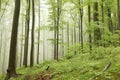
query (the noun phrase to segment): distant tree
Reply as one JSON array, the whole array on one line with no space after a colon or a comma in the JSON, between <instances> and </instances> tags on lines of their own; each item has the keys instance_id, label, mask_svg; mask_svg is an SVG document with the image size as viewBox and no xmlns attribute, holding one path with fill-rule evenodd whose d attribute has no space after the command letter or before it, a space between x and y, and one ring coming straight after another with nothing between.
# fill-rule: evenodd
<instances>
[{"instance_id":1,"label":"distant tree","mask_svg":"<svg viewBox=\"0 0 120 80\"><path fill-rule=\"evenodd\" d=\"M93 9L94 7L93 11L94 9L93 18L94 16L94 21L96 25L96 27L94 29L94 41L96 45L99 45L99 41L101 38L101 34L99 26L98 28L99 23L98 20L99 22L98 13L98 2L96 0L94 3Z\"/></svg>"},{"instance_id":2,"label":"distant tree","mask_svg":"<svg viewBox=\"0 0 120 80\"><path fill-rule=\"evenodd\" d=\"M91 20L91 11L90 0L89 0L88 9L88 20L89 26L90 28ZM89 36L89 45L90 53L92 53L92 35L90 31Z\"/></svg>"},{"instance_id":3,"label":"distant tree","mask_svg":"<svg viewBox=\"0 0 120 80\"><path fill-rule=\"evenodd\" d=\"M120 0L117 0L117 10L118 14L117 12L118 16L118 28L120 31Z\"/></svg>"},{"instance_id":4,"label":"distant tree","mask_svg":"<svg viewBox=\"0 0 120 80\"><path fill-rule=\"evenodd\" d=\"M26 19L25 24L25 37L24 50L24 55L23 64L26 68L27 67L27 63L28 55L28 50L29 36L29 32L30 18L30 5L31 1L30 0L26 0L27 6L26 13L26 17L25 21Z\"/></svg>"},{"instance_id":5,"label":"distant tree","mask_svg":"<svg viewBox=\"0 0 120 80\"><path fill-rule=\"evenodd\" d=\"M37 64L39 64L39 56L40 52L39 47L40 49L39 45L40 47L40 0L38 0L38 18L39 16L38 23L38 28L39 26L38 35L38 45L37 58Z\"/></svg>"},{"instance_id":6,"label":"distant tree","mask_svg":"<svg viewBox=\"0 0 120 80\"><path fill-rule=\"evenodd\" d=\"M53 0L49 0L49 4L50 4L52 11L51 9L52 12L50 16L52 22L54 27L54 59L57 60L58 60L58 56L59 46L59 35L60 21L60 17L62 9L61 10L62 6L62 0L55 0L57 1Z\"/></svg>"},{"instance_id":7,"label":"distant tree","mask_svg":"<svg viewBox=\"0 0 120 80\"><path fill-rule=\"evenodd\" d=\"M77 8L78 14L78 23L79 33L78 38L79 36L79 42L81 46L82 51L83 49L83 0L77 0L76 2L73 0L72 0L72 4L73 2L74 4Z\"/></svg>"},{"instance_id":8,"label":"distant tree","mask_svg":"<svg viewBox=\"0 0 120 80\"><path fill-rule=\"evenodd\" d=\"M73 32L73 37L74 41L73 39L74 42L72 43L76 44L77 40L76 42L76 38L77 34L76 36L76 31L77 19L76 20L77 13L74 13L70 12L71 17L74 23ZM76 55L76 50L75 53Z\"/></svg>"},{"instance_id":9,"label":"distant tree","mask_svg":"<svg viewBox=\"0 0 120 80\"><path fill-rule=\"evenodd\" d=\"M69 28L69 20L67 23L67 42L68 46L67 46L69 49L69 43L70 45L69 40L69 31L70 33Z\"/></svg>"},{"instance_id":10,"label":"distant tree","mask_svg":"<svg viewBox=\"0 0 120 80\"><path fill-rule=\"evenodd\" d=\"M54 56L56 61L57 60L58 60L59 47L59 32L60 22L60 18L62 5L62 0L57 0L57 12L56 25L56 35L57 33L56 37L57 35L56 39L57 37L56 44L56 56Z\"/></svg>"},{"instance_id":11,"label":"distant tree","mask_svg":"<svg viewBox=\"0 0 120 80\"><path fill-rule=\"evenodd\" d=\"M102 1L101 7L102 15L102 21L104 24L104 0L100 0Z\"/></svg>"},{"instance_id":12,"label":"distant tree","mask_svg":"<svg viewBox=\"0 0 120 80\"><path fill-rule=\"evenodd\" d=\"M62 56L64 56L64 29L61 29L61 32L62 36L61 34L62 42L62 46L61 44L62 48ZM62 24L62 26L63 26L63 25Z\"/></svg>"},{"instance_id":13,"label":"distant tree","mask_svg":"<svg viewBox=\"0 0 120 80\"><path fill-rule=\"evenodd\" d=\"M81 48L83 53L83 46L84 48L83 43L83 0L80 1L82 2L78 3L81 5L80 10L80 20L81 18L80 22L81 20L80 24L81 26L80 25L81 29L80 28L81 36Z\"/></svg>"},{"instance_id":14,"label":"distant tree","mask_svg":"<svg viewBox=\"0 0 120 80\"><path fill-rule=\"evenodd\" d=\"M50 9L51 13L49 16L50 20L53 25L52 24L54 31L54 58L55 60L56 52L56 4L55 0L49 0L48 3L50 5Z\"/></svg>"},{"instance_id":15,"label":"distant tree","mask_svg":"<svg viewBox=\"0 0 120 80\"><path fill-rule=\"evenodd\" d=\"M17 34L18 30L19 17L20 9L20 0L15 0L15 7L13 19L12 30L11 37L10 48L9 59L9 63L7 71L7 75L5 79L5 80L9 80L10 77L17 77L18 76L16 72L16 52L17 40L17 36L18 32Z\"/></svg>"},{"instance_id":16,"label":"distant tree","mask_svg":"<svg viewBox=\"0 0 120 80\"><path fill-rule=\"evenodd\" d=\"M23 54L23 47L24 41L23 40L24 28L24 16L22 16L22 24L21 28L22 26L21 30L21 34L22 32L21 37L21 50L20 54L21 52L20 57L20 66L24 65L23 64L22 60Z\"/></svg>"},{"instance_id":17,"label":"distant tree","mask_svg":"<svg viewBox=\"0 0 120 80\"><path fill-rule=\"evenodd\" d=\"M31 68L34 64L34 33L35 21L35 11L34 4L34 0L32 0L32 25L31 38L31 46L30 59L30 66Z\"/></svg>"},{"instance_id":18,"label":"distant tree","mask_svg":"<svg viewBox=\"0 0 120 80\"><path fill-rule=\"evenodd\" d=\"M107 9L108 13L108 25L109 31L113 33L113 26L111 14L111 9L109 5Z\"/></svg>"}]
</instances>

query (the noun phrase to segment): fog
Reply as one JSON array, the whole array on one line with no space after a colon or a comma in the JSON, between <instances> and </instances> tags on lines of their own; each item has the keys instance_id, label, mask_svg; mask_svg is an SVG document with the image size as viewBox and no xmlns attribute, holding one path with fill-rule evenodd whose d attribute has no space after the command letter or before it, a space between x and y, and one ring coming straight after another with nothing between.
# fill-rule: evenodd
<instances>
[{"instance_id":1,"label":"fog","mask_svg":"<svg viewBox=\"0 0 120 80\"><path fill-rule=\"evenodd\" d=\"M8 66L9 57L10 41L11 34L12 22L13 15L14 9L14 2L10 2L9 6L8 4L6 11L5 9L5 14L3 15L2 20L0 23L1 27L0 28L0 74L2 73L6 73L6 70ZM43 27L43 30L40 31L40 53L39 57L40 57L39 61L42 62L44 61L42 60L49 60L53 59L54 51L54 46L51 40L49 40L54 38L54 32L49 30L48 28L47 30L48 23L49 25L48 20L49 13L48 10L49 6L46 5L46 0L41 0L40 11L41 9L40 15L41 17L40 26ZM21 6L21 12L19 24L18 34L17 49L16 62L16 66L19 67L20 67L20 60L21 54L24 55L24 40L23 38L23 43L21 43L21 36L25 35L25 33L23 33L23 35L22 34L22 26L26 25L24 24L23 25L22 19L22 15L25 15L25 7ZM35 13L36 11L35 17L36 15L35 20L35 41L34 46L35 44L34 57L34 64L36 64L37 58L37 43L38 43L37 39L38 35L37 31L38 27L38 16L37 18L38 14L38 6L35 6ZM29 36L29 41L28 58L28 66L30 63L30 56L31 40L31 29L30 27L30 29ZM59 57L62 57L63 54L62 51L65 50L64 54L65 53L67 53L66 48L66 46L65 45L63 50L59 44ZM63 31L64 35L63 34L64 40L64 42L67 43L67 34L66 27ZM66 17L66 21L69 21L69 22L70 24L75 23L70 20L69 20L69 16L67 19ZM85 41L87 37L85 35L84 37L84 41ZM78 35L78 31L76 28L76 34ZM22 49L22 54L21 51L21 45L23 46ZM70 32L70 34L73 33L72 30ZM3 10L2 13L0 13L1 16L3 12L4 12ZM22 57L22 63L23 61L23 55ZM70 38L70 42L72 39L73 38ZM77 38L77 43L78 41L78 37ZM25 29L23 29L23 31L25 31ZM30 25L30 26L31 27L31 22ZM71 36L72 35L68 36L71 37ZM29 21L32 22L31 20ZM22 11L23 9L23 13ZM24 22L25 23L25 19ZM72 28L71 26L70 30L71 28ZM85 28L84 29L85 31ZM60 37L61 39L61 36Z\"/></svg>"}]
</instances>

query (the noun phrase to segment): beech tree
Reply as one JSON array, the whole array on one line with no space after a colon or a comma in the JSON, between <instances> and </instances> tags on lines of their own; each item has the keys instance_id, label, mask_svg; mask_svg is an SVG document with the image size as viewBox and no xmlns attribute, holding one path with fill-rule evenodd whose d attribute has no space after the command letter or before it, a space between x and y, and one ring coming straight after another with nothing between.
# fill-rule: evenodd
<instances>
[{"instance_id":1,"label":"beech tree","mask_svg":"<svg viewBox=\"0 0 120 80\"><path fill-rule=\"evenodd\" d=\"M40 48L40 0L38 0L38 17L39 15L38 24L38 28L39 26L38 31L38 45L37 58L37 64L39 64L39 60Z\"/></svg>"},{"instance_id":2,"label":"beech tree","mask_svg":"<svg viewBox=\"0 0 120 80\"><path fill-rule=\"evenodd\" d=\"M120 29L120 0L117 0L117 8L118 20L118 29Z\"/></svg>"},{"instance_id":3,"label":"beech tree","mask_svg":"<svg viewBox=\"0 0 120 80\"><path fill-rule=\"evenodd\" d=\"M26 19L25 24L25 38L24 51L24 55L23 64L26 68L27 67L27 63L28 55L28 50L29 36L29 29L30 15L30 8L31 0L26 0L27 6L28 6L26 10L26 16L25 21Z\"/></svg>"},{"instance_id":4,"label":"beech tree","mask_svg":"<svg viewBox=\"0 0 120 80\"><path fill-rule=\"evenodd\" d=\"M31 46L30 59L30 66L31 68L34 64L34 33L35 21L35 15L34 4L34 0L32 0L32 25L31 38Z\"/></svg>"},{"instance_id":5,"label":"beech tree","mask_svg":"<svg viewBox=\"0 0 120 80\"><path fill-rule=\"evenodd\" d=\"M11 38L10 47L9 59L9 63L7 71L6 79L4 80L9 80L10 77L17 77L18 76L16 72L16 53L17 39L18 25L19 21L20 7L20 0L15 0L15 7L13 19L12 28Z\"/></svg>"},{"instance_id":6,"label":"beech tree","mask_svg":"<svg viewBox=\"0 0 120 80\"><path fill-rule=\"evenodd\" d=\"M91 20L91 11L90 0L89 0L88 9L88 22L90 28ZM92 53L92 35L90 30L89 35L89 45L90 53Z\"/></svg>"},{"instance_id":7,"label":"beech tree","mask_svg":"<svg viewBox=\"0 0 120 80\"><path fill-rule=\"evenodd\" d=\"M98 15L99 17L98 10L98 2L96 1L95 0L93 9L94 11L93 16L95 24L96 24L96 27L94 29L94 41L96 45L99 45L99 41L101 38L101 34L99 26L98 28L99 22L99 20Z\"/></svg>"}]
</instances>

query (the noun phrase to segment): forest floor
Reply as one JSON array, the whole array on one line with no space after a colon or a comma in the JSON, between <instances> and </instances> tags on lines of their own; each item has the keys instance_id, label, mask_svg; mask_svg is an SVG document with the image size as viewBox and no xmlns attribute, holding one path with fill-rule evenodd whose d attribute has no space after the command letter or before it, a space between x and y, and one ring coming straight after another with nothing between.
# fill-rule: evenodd
<instances>
[{"instance_id":1,"label":"forest floor","mask_svg":"<svg viewBox=\"0 0 120 80\"><path fill-rule=\"evenodd\" d=\"M120 53L112 53L102 54L98 55L97 53L93 55L93 54L86 53L84 54L78 54L74 56L72 55L68 55L58 60L60 61L45 61L45 62L38 65L36 65L32 68L21 68L17 69L17 72L23 75L15 79L16 78L12 78L9 80L120 80ZM0 80L4 80L4 75L0 77Z\"/></svg>"}]
</instances>

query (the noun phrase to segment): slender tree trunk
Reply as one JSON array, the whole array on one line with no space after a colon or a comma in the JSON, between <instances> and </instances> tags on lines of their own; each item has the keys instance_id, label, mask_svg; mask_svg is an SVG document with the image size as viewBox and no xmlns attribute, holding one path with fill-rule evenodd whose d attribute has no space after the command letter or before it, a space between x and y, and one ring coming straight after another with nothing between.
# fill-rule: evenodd
<instances>
[{"instance_id":1,"label":"slender tree trunk","mask_svg":"<svg viewBox=\"0 0 120 80\"><path fill-rule=\"evenodd\" d=\"M24 32L24 28L23 28L24 27L24 16L22 16L22 29L21 29L22 35L21 35L21 52L20 53L22 53L20 54L20 66L22 66L23 63L22 63L22 59L23 59L23 32ZM23 6L23 1L21 1L22 5ZM23 12L23 9L22 9L22 12ZM22 7L23 8L23 7Z\"/></svg>"},{"instance_id":2,"label":"slender tree trunk","mask_svg":"<svg viewBox=\"0 0 120 80\"><path fill-rule=\"evenodd\" d=\"M101 8L102 14L102 22L104 25L104 5L103 7L104 0L102 0ZM103 42L104 42L104 32L105 32L103 27L102 31L102 35L103 39L102 37ZM103 43L102 43L102 47L103 45L105 48L105 44Z\"/></svg>"},{"instance_id":3,"label":"slender tree trunk","mask_svg":"<svg viewBox=\"0 0 120 80\"><path fill-rule=\"evenodd\" d=\"M20 0L15 0L15 7L13 19L12 29L11 38L10 49L9 62L8 68L7 71L7 75L5 80L9 80L9 78L13 76L16 77L17 77L16 74L16 53L17 39L18 26L19 20L20 6Z\"/></svg>"},{"instance_id":4,"label":"slender tree trunk","mask_svg":"<svg viewBox=\"0 0 120 80\"><path fill-rule=\"evenodd\" d=\"M109 20L108 21L108 25L109 31L113 33L113 27L111 15L111 10L112 9L108 8L108 16Z\"/></svg>"},{"instance_id":5,"label":"slender tree trunk","mask_svg":"<svg viewBox=\"0 0 120 80\"><path fill-rule=\"evenodd\" d=\"M60 1L61 0L57 0L57 14L56 27L56 40L57 38L56 43L56 55L55 60L58 60L59 47L59 26L60 22L59 24L60 20L61 8L61 6L62 0Z\"/></svg>"},{"instance_id":6,"label":"slender tree trunk","mask_svg":"<svg viewBox=\"0 0 120 80\"><path fill-rule=\"evenodd\" d=\"M40 40L40 0L38 0L39 3L38 4L39 8L38 6L38 14L39 18L38 23L39 28L38 33L38 46L37 59L37 64L39 64L39 56L40 50L39 52Z\"/></svg>"},{"instance_id":7,"label":"slender tree trunk","mask_svg":"<svg viewBox=\"0 0 120 80\"><path fill-rule=\"evenodd\" d=\"M120 31L120 0L117 0L117 4L118 12L117 10L118 14L118 28Z\"/></svg>"},{"instance_id":8,"label":"slender tree trunk","mask_svg":"<svg viewBox=\"0 0 120 80\"><path fill-rule=\"evenodd\" d=\"M23 15L22 17L22 26L21 33L22 31L21 40L21 48L20 61L20 66L22 66L22 62L23 52L23 30L24 24L23 26L24 22Z\"/></svg>"},{"instance_id":9,"label":"slender tree trunk","mask_svg":"<svg viewBox=\"0 0 120 80\"><path fill-rule=\"evenodd\" d=\"M88 16L89 28L90 26L91 22L90 24L91 20L91 7L89 3L88 8ZM90 31L89 36L89 45L90 53L92 53L92 36Z\"/></svg>"},{"instance_id":10,"label":"slender tree trunk","mask_svg":"<svg viewBox=\"0 0 120 80\"><path fill-rule=\"evenodd\" d=\"M62 28L62 56L64 56L64 30Z\"/></svg>"},{"instance_id":11,"label":"slender tree trunk","mask_svg":"<svg viewBox=\"0 0 120 80\"><path fill-rule=\"evenodd\" d=\"M25 38L24 51L24 57L23 64L26 68L27 66L27 62L28 54L28 50L29 36L29 29L30 15L30 0L27 0L28 9L26 11L26 16L25 29Z\"/></svg>"},{"instance_id":12,"label":"slender tree trunk","mask_svg":"<svg viewBox=\"0 0 120 80\"><path fill-rule=\"evenodd\" d=\"M60 13L60 2L61 1L57 0L57 19L56 26L57 30L56 28L57 37L56 48L56 58L54 59L58 60L58 56L59 48L59 25Z\"/></svg>"},{"instance_id":13,"label":"slender tree trunk","mask_svg":"<svg viewBox=\"0 0 120 80\"><path fill-rule=\"evenodd\" d=\"M74 21L73 34L73 44L76 44L76 27L75 27L77 23L76 22L75 16L77 15L72 15L71 13L72 20ZM76 56L76 51L74 53Z\"/></svg>"},{"instance_id":14,"label":"slender tree trunk","mask_svg":"<svg viewBox=\"0 0 120 80\"><path fill-rule=\"evenodd\" d=\"M71 28L71 43L73 46L74 42L74 28Z\"/></svg>"},{"instance_id":15,"label":"slender tree trunk","mask_svg":"<svg viewBox=\"0 0 120 80\"><path fill-rule=\"evenodd\" d=\"M80 28L81 32L80 30L81 34L81 44L82 54L83 52L83 8L81 6L80 11L80 15L81 19L80 17L81 21L80 19L81 23L81 30ZM82 3L83 5L83 0Z\"/></svg>"},{"instance_id":16,"label":"slender tree trunk","mask_svg":"<svg viewBox=\"0 0 120 80\"><path fill-rule=\"evenodd\" d=\"M98 20L99 22L98 15L98 2L94 2L94 20L96 24L96 27L94 30L94 41L96 45L99 45L99 41L101 38L101 34L100 30L97 26L98 24L99 26Z\"/></svg>"},{"instance_id":17,"label":"slender tree trunk","mask_svg":"<svg viewBox=\"0 0 120 80\"><path fill-rule=\"evenodd\" d=\"M53 8L54 18L54 58L56 61L56 55L57 57L56 53L57 55L56 48L57 43L56 45L57 40L56 33L57 35L56 30L57 32L56 26L57 28L56 23L56 15L55 17L56 13L55 14L56 10L57 9Z\"/></svg>"},{"instance_id":18,"label":"slender tree trunk","mask_svg":"<svg viewBox=\"0 0 120 80\"><path fill-rule=\"evenodd\" d=\"M55 22L54 25L55 28L54 33L54 58L55 60L57 55L55 54L57 54L56 49L56 41L57 43L56 34L56 20L53 22Z\"/></svg>"},{"instance_id":19,"label":"slender tree trunk","mask_svg":"<svg viewBox=\"0 0 120 80\"><path fill-rule=\"evenodd\" d=\"M74 25L74 44L76 44L76 27ZM76 55L76 50L74 54Z\"/></svg>"},{"instance_id":20,"label":"slender tree trunk","mask_svg":"<svg viewBox=\"0 0 120 80\"><path fill-rule=\"evenodd\" d=\"M79 33L79 43L81 43L81 20L80 22L81 18L81 10L80 6L81 6L80 0L79 0L79 4L78 2L79 6L78 10L79 8L79 14L78 19L79 23L78 21Z\"/></svg>"},{"instance_id":21,"label":"slender tree trunk","mask_svg":"<svg viewBox=\"0 0 120 80\"><path fill-rule=\"evenodd\" d=\"M67 46L69 51L69 22L67 22L67 41L68 45Z\"/></svg>"},{"instance_id":22,"label":"slender tree trunk","mask_svg":"<svg viewBox=\"0 0 120 80\"><path fill-rule=\"evenodd\" d=\"M104 0L102 0L101 10L102 12L102 23L104 23L104 5L103 7Z\"/></svg>"},{"instance_id":23,"label":"slender tree trunk","mask_svg":"<svg viewBox=\"0 0 120 80\"><path fill-rule=\"evenodd\" d=\"M45 53L45 30L43 33L44 37L43 35L43 61L45 61L45 56L46 58Z\"/></svg>"},{"instance_id":24,"label":"slender tree trunk","mask_svg":"<svg viewBox=\"0 0 120 80\"><path fill-rule=\"evenodd\" d=\"M34 25L35 21L35 15L34 4L34 0L32 0L32 25L31 38L31 47L30 60L30 66L31 68L34 64L34 29L35 23Z\"/></svg>"}]
</instances>

